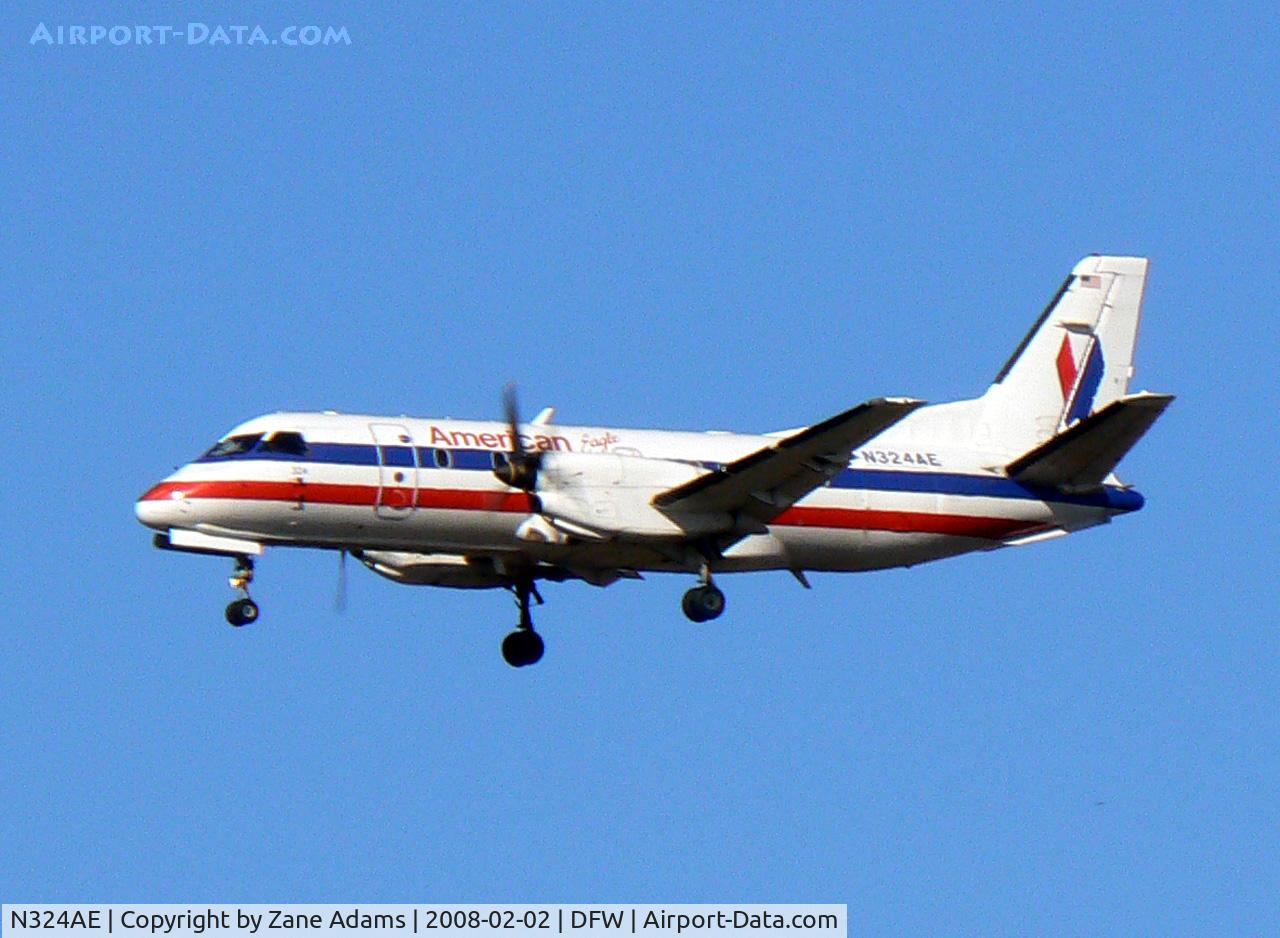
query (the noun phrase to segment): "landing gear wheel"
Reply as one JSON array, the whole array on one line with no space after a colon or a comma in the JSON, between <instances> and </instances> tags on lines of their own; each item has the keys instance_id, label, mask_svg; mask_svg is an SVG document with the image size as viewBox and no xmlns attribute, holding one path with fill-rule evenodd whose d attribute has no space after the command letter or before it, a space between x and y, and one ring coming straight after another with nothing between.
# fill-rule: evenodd
<instances>
[{"instance_id":1,"label":"landing gear wheel","mask_svg":"<svg viewBox=\"0 0 1280 938\"><path fill-rule=\"evenodd\" d=\"M502 654L508 664L517 668L535 664L542 658L545 648L542 638L534 629L530 609L530 601L535 598L540 605L543 601L534 584L534 578L526 573L516 578L508 587L515 594L519 610L519 623L516 630L506 636L502 643Z\"/></svg>"},{"instance_id":2,"label":"landing gear wheel","mask_svg":"<svg viewBox=\"0 0 1280 938\"><path fill-rule=\"evenodd\" d=\"M545 649L544 642L538 633L529 629L517 629L505 637L502 643L502 654L507 663L513 667L523 667L537 663L543 656Z\"/></svg>"},{"instance_id":3,"label":"landing gear wheel","mask_svg":"<svg viewBox=\"0 0 1280 938\"><path fill-rule=\"evenodd\" d=\"M704 622L718 618L724 611L726 604L725 596L718 588L712 585L706 585L693 588L687 591L682 598L682 608L685 615L694 622Z\"/></svg>"},{"instance_id":4,"label":"landing gear wheel","mask_svg":"<svg viewBox=\"0 0 1280 938\"><path fill-rule=\"evenodd\" d=\"M259 609L256 603L250 598L242 598L233 601L226 608L225 615L227 620L232 626L240 627L255 621L259 615Z\"/></svg>"},{"instance_id":5,"label":"landing gear wheel","mask_svg":"<svg viewBox=\"0 0 1280 938\"><path fill-rule=\"evenodd\" d=\"M682 610L686 617L692 621L697 622L707 621L701 615L694 603L694 597L698 590L698 588L689 589L683 596L681 602Z\"/></svg>"}]
</instances>

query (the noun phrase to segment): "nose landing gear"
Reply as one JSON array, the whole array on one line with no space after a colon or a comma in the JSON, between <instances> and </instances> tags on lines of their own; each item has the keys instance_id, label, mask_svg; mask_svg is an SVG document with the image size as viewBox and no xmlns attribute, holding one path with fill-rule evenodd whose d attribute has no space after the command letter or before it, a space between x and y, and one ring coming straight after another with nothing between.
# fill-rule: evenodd
<instances>
[{"instance_id":1,"label":"nose landing gear","mask_svg":"<svg viewBox=\"0 0 1280 938\"><path fill-rule=\"evenodd\" d=\"M226 607L225 615L227 622L236 628L255 622L259 615L259 608L249 595L248 585L253 579L254 567L252 559L245 554L236 558L236 566L229 580L229 585L243 594L241 598L234 600Z\"/></svg>"},{"instance_id":2,"label":"nose landing gear","mask_svg":"<svg viewBox=\"0 0 1280 938\"><path fill-rule=\"evenodd\" d=\"M534 585L532 577L522 576L510 587L516 596L520 614L519 624L516 629L505 637L502 643L502 653L505 661L513 667L524 667L537 663L543 656L545 649L543 638L534 630L530 610L530 598L534 598L540 606L544 602Z\"/></svg>"},{"instance_id":3,"label":"nose landing gear","mask_svg":"<svg viewBox=\"0 0 1280 938\"><path fill-rule=\"evenodd\" d=\"M257 619L259 614L259 608L251 598L245 597L232 601L226 608L225 615L227 620L232 626L240 627L251 623Z\"/></svg>"}]
</instances>

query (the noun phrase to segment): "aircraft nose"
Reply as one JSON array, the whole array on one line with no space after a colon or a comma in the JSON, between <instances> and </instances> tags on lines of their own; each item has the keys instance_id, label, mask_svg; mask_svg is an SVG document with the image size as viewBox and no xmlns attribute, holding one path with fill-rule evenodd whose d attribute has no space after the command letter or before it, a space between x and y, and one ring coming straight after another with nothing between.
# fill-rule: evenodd
<instances>
[{"instance_id":1,"label":"aircraft nose","mask_svg":"<svg viewBox=\"0 0 1280 938\"><path fill-rule=\"evenodd\" d=\"M178 509L177 503L181 500L180 494L174 490L171 484L162 482L152 487L139 498L135 504L135 513L139 521L146 526L159 530L167 530L174 524Z\"/></svg>"}]
</instances>

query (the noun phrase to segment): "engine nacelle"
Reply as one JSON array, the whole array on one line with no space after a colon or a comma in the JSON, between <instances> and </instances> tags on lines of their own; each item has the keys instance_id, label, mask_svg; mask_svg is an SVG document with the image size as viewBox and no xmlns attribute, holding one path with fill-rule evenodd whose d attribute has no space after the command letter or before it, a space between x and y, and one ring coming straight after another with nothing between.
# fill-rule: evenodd
<instances>
[{"instance_id":1,"label":"engine nacelle","mask_svg":"<svg viewBox=\"0 0 1280 938\"><path fill-rule=\"evenodd\" d=\"M701 476L706 470L684 462L610 454L549 452L544 455L536 491L543 513L552 523L570 535L608 537L665 538L680 540L699 535L727 531L733 527L734 518L727 513L679 514L661 511L651 503L655 495Z\"/></svg>"},{"instance_id":2,"label":"engine nacelle","mask_svg":"<svg viewBox=\"0 0 1280 938\"><path fill-rule=\"evenodd\" d=\"M386 551L360 551L357 556L363 564L376 573L396 582L411 585L424 585L462 589L478 589L504 587L509 581L498 573L491 563L483 560L472 562L457 555Z\"/></svg>"}]
</instances>

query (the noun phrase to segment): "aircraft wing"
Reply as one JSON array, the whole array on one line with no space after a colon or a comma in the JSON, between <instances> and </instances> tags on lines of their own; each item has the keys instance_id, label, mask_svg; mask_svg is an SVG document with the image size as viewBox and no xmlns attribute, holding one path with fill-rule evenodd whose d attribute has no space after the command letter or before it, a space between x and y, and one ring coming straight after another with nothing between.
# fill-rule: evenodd
<instances>
[{"instance_id":1,"label":"aircraft wing","mask_svg":"<svg viewBox=\"0 0 1280 938\"><path fill-rule=\"evenodd\" d=\"M852 452L925 403L919 400L904 398L884 398L872 400L784 438L749 455L655 496L651 503L665 513L731 513L766 522L833 477L848 465Z\"/></svg>"}]
</instances>

